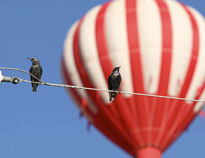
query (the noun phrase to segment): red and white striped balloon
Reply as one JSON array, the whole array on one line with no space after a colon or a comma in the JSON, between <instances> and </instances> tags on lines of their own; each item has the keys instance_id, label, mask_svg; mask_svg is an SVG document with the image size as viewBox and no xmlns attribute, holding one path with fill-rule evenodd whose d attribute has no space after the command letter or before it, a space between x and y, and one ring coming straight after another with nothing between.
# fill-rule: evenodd
<instances>
[{"instance_id":1,"label":"red and white striped balloon","mask_svg":"<svg viewBox=\"0 0 205 158\"><path fill-rule=\"evenodd\" d=\"M172 0L115 0L91 9L84 17L75 23L69 31L65 42L62 66L64 80L66 84L107 89L107 79L115 66L121 66L120 70L123 81L121 88L123 91L144 93L195 99L204 99L205 93L205 25L203 17L195 10L176 1ZM93 124L107 137L129 153L134 156L145 157L150 154L160 157L160 153L164 151L186 128L202 108L202 104L198 103L169 99L121 94L118 95L114 102L109 102L109 94L105 92L68 89L73 99L83 113L89 120Z\"/></svg>"}]
</instances>

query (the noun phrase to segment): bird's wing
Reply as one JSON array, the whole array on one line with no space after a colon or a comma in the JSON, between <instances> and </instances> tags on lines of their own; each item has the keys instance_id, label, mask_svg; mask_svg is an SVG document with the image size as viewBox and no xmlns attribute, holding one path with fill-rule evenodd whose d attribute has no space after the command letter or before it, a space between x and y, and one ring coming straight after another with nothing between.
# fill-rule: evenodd
<instances>
[{"instance_id":1,"label":"bird's wing","mask_svg":"<svg viewBox=\"0 0 205 158\"><path fill-rule=\"evenodd\" d=\"M32 74L33 74L34 70L34 66L33 68L32 65L29 72ZM35 80L34 79L34 78L31 74L30 77L31 81Z\"/></svg>"},{"instance_id":2,"label":"bird's wing","mask_svg":"<svg viewBox=\"0 0 205 158\"><path fill-rule=\"evenodd\" d=\"M121 75L119 75L119 79L118 83L119 85L118 90L120 88L121 80Z\"/></svg>"},{"instance_id":3,"label":"bird's wing","mask_svg":"<svg viewBox=\"0 0 205 158\"><path fill-rule=\"evenodd\" d=\"M41 65L40 68L40 76L42 76L43 71Z\"/></svg>"},{"instance_id":4,"label":"bird's wing","mask_svg":"<svg viewBox=\"0 0 205 158\"><path fill-rule=\"evenodd\" d=\"M122 83L121 82L121 75L119 75L118 84Z\"/></svg>"},{"instance_id":5,"label":"bird's wing","mask_svg":"<svg viewBox=\"0 0 205 158\"><path fill-rule=\"evenodd\" d=\"M112 88L112 74L111 74L108 79L108 89L111 90Z\"/></svg>"},{"instance_id":6,"label":"bird's wing","mask_svg":"<svg viewBox=\"0 0 205 158\"><path fill-rule=\"evenodd\" d=\"M31 65L29 72L32 73L33 70L34 72L34 69Z\"/></svg>"}]
</instances>

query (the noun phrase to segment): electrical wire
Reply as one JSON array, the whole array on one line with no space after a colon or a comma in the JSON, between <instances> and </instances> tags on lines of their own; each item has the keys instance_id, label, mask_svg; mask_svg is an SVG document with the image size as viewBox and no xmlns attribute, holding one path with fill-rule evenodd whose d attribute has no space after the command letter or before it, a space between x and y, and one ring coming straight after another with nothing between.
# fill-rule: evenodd
<instances>
[{"instance_id":1,"label":"electrical wire","mask_svg":"<svg viewBox=\"0 0 205 158\"><path fill-rule=\"evenodd\" d=\"M164 96L152 94L140 93L132 92L118 91L103 89L96 88L92 88L80 86L69 85L59 84L49 83L41 80L37 78L37 77L30 73L26 71L21 69L15 68L0 67L0 69L10 70L19 71L30 75L39 80L39 82L34 82L19 78L17 78L21 81L19 82L32 83L37 83L41 85L52 86L58 87L71 88L77 89L90 90L94 91L109 92L114 92L122 94L136 95L141 96L152 97L168 99L172 99L185 101L196 102L201 102L205 104L205 100L191 99L183 98L168 96Z\"/></svg>"},{"instance_id":2,"label":"electrical wire","mask_svg":"<svg viewBox=\"0 0 205 158\"><path fill-rule=\"evenodd\" d=\"M30 75L36 79L40 82L44 82L38 78L34 75L24 70L16 68L2 67L0 67L0 69L5 70L10 70L19 71Z\"/></svg>"}]
</instances>

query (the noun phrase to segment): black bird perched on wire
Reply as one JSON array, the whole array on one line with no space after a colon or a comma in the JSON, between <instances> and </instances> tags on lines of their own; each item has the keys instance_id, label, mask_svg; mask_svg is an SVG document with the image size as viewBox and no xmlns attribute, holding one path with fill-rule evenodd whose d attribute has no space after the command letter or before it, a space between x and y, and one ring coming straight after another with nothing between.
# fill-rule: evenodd
<instances>
[{"instance_id":1,"label":"black bird perched on wire","mask_svg":"<svg viewBox=\"0 0 205 158\"><path fill-rule=\"evenodd\" d=\"M108 80L108 88L109 90L113 90L118 91L120 86L121 80L121 76L119 71L120 67L115 67L113 70L113 71L109 77ZM115 98L117 94L116 92L109 92L110 101L114 101Z\"/></svg>"},{"instance_id":2,"label":"black bird perched on wire","mask_svg":"<svg viewBox=\"0 0 205 158\"><path fill-rule=\"evenodd\" d=\"M40 64L38 59L34 58L28 58L30 61L31 59L32 65L30 68L30 71L29 71L32 75L30 75L30 78L32 82L40 82L40 81L42 74L42 68ZM32 91L35 92L37 91L38 83L32 83L32 89L33 87ZM35 76L32 76L33 74Z\"/></svg>"}]
</instances>

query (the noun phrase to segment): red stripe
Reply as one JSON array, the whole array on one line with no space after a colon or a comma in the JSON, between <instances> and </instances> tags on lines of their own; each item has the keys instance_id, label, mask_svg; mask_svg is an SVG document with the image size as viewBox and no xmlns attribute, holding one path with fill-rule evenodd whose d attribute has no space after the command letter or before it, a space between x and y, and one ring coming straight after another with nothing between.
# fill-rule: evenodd
<instances>
[{"instance_id":1,"label":"red stripe","mask_svg":"<svg viewBox=\"0 0 205 158\"><path fill-rule=\"evenodd\" d=\"M136 3L137 3L136 0L126 0L127 24L128 42L130 53L130 57L132 72L133 83L134 85L134 90L137 92L144 92L144 84L142 67L140 50L139 39L138 25L136 13L137 12Z\"/></svg>"},{"instance_id":2,"label":"red stripe","mask_svg":"<svg viewBox=\"0 0 205 158\"><path fill-rule=\"evenodd\" d=\"M201 96L205 88L205 81L204 79L202 86L198 88L197 93L195 99L200 99Z\"/></svg>"},{"instance_id":3,"label":"red stripe","mask_svg":"<svg viewBox=\"0 0 205 158\"><path fill-rule=\"evenodd\" d=\"M194 108L196 104L196 102L193 102L192 105L190 105L185 102L184 103L184 107L179 113L179 118L177 122L176 120L176 122L172 127L169 132L172 137L170 137L168 141L169 143L169 144L173 141L177 134L178 133L180 133L184 131L188 126L190 122L194 119L197 114L197 113L194 112ZM199 100L205 88L205 81L204 83L203 81L202 86L199 87L196 97L193 99Z\"/></svg>"},{"instance_id":4,"label":"red stripe","mask_svg":"<svg viewBox=\"0 0 205 158\"><path fill-rule=\"evenodd\" d=\"M93 114L88 108L83 109L88 112L88 113L94 120L93 124L94 124L96 128L97 128L107 137L112 141L115 143L127 152L131 154L132 155L136 154L135 153L134 149L132 149L132 146L124 142L126 141L122 138L124 137L119 137L113 133L108 131L109 127L106 127L106 124L104 124L104 121L102 117L98 117L98 116ZM66 68L64 60L62 60L62 66L61 64L62 69L62 73L64 77L65 81L64 82L69 85L73 85L69 76L66 70ZM69 89L69 93L73 93L72 94L77 102L78 105L81 105L81 103L83 100L77 92L76 89Z\"/></svg>"},{"instance_id":5,"label":"red stripe","mask_svg":"<svg viewBox=\"0 0 205 158\"><path fill-rule=\"evenodd\" d=\"M174 140L175 140L179 137L182 132L183 134L184 129L185 131L191 123L195 118L197 116L196 113L193 112L193 108L191 107L190 106L191 110L190 108L186 115L185 119L183 121L183 125L179 126L176 132L175 130L175 133L173 133L171 138L165 141L163 142L165 142L162 146L163 151L170 145L172 144ZM189 106L191 105L186 105ZM168 136L167 138L169 138Z\"/></svg>"},{"instance_id":6,"label":"red stripe","mask_svg":"<svg viewBox=\"0 0 205 158\"><path fill-rule=\"evenodd\" d=\"M96 41L98 52L98 56L104 75L106 81L111 72L113 67L109 57L108 48L106 42L105 36L104 21L104 15L106 11L107 8L111 2L111 1L102 6L102 7L98 13L96 20L96 26L95 30L96 34ZM113 103L112 101L111 104L109 106L116 117L119 118L119 116L117 112L116 107Z\"/></svg>"},{"instance_id":7,"label":"red stripe","mask_svg":"<svg viewBox=\"0 0 205 158\"><path fill-rule=\"evenodd\" d=\"M182 88L180 92L178 97L182 98L186 97L186 95L190 86L192 79L196 68L197 60L198 62L199 46L199 32L196 20L195 19L191 12L188 10L186 6L182 5L189 17L191 23L192 31L192 38L193 38L191 54L192 53L189 63L189 67L188 65L187 70L185 78L183 83ZM177 101L176 105L174 105L174 108L171 114L169 121L168 120L167 127L170 128L172 126L178 112L181 104L183 104L183 101Z\"/></svg>"},{"instance_id":8,"label":"red stripe","mask_svg":"<svg viewBox=\"0 0 205 158\"><path fill-rule=\"evenodd\" d=\"M111 3L109 2L108 2L101 8L97 16L96 21L96 41L98 52L98 56L104 75L106 81L107 79L113 70L114 68L111 61L109 54L108 45L107 46L105 27L105 14L107 10L107 9ZM109 106L116 107L117 112L118 112L121 119L120 120L120 121L128 131L128 135L131 133L131 136L135 143L136 143L136 147L138 144L138 139L136 133L131 132L133 131L134 131L136 127L135 122L131 116L132 112L129 109L130 105L128 103L127 105L129 99L126 100L123 96L124 95L118 95L114 102L111 102Z\"/></svg>"},{"instance_id":9,"label":"red stripe","mask_svg":"<svg viewBox=\"0 0 205 158\"><path fill-rule=\"evenodd\" d=\"M126 12L127 30L128 42L130 57L131 68L132 76L133 88L134 92L143 93L145 92L144 88L144 84L143 71L141 60L141 55L139 41L139 34L138 29L139 31L138 24L137 10L136 3L137 5L137 0L126 0ZM148 124L148 114L147 112L148 108L146 103L145 102L146 97L140 96L133 96L135 100L136 112L138 117L137 119L137 123L140 129L146 127ZM141 145L146 144L147 140L147 135L148 135L146 131L142 132L141 130L141 136L144 141Z\"/></svg>"},{"instance_id":10,"label":"red stripe","mask_svg":"<svg viewBox=\"0 0 205 158\"><path fill-rule=\"evenodd\" d=\"M194 120L198 113L195 112L194 109L196 105L197 102L192 102L192 105L189 105L185 103L186 105L185 104L186 108L186 111L185 109L181 115L182 115L182 116L179 123L178 122L177 127L174 128L172 133L173 137L171 139L170 137L169 144L174 140L174 137L175 139L178 135L178 133L182 133L183 131L187 129L191 122ZM196 97L193 99L199 100L202 95L202 94L205 89L205 81L203 81L202 86L199 87L197 91Z\"/></svg>"},{"instance_id":11,"label":"red stripe","mask_svg":"<svg viewBox=\"0 0 205 158\"><path fill-rule=\"evenodd\" d=\"M201 110L199 114L202 118L205 117L205 114L203 110Z\"/></svg>"},{"instance_id":12,"label":"red stripe","mask_svg":"<svg viewBox=\"0 0 205 158\"><path fill-rule=\"evenodd\" d=\"M168 7L165 1L159 0L156 1L160 11L162 30L162 55L161 64L160 77L158 85L159 85L158 90L158 95L167 95L168 87L169 83L171 66L172 52L172 46L173 44L172 39L173 41L172 32L172 28L171 19Z\"/></svg>"},{"instance_id":13,"label":"red stripe","mask_svg":"<svg viewBox=\"0 0 205 158\"><path fill-rule=\"evenodd\" d=\"M192 53L189 63L184 81L178 97L184 98L186 95L190 86L196 67L197 61L198 61L199 47L199 32L197 24L195 19L191 12L188 10L186 6L182 5L189 17L191 23L192 31L192 38L193 38L191 54ZM184 122L190 122L193 117L193 109L192 111L193 105L189 111L187 115L184 114L184 113L179 112L184 110L183 109L186 104L184 101L176 101L175 104L170 105L169 113L170 113L166 128L167 131L170 131L170 135L175 135L178 131L179 133L179 129L177 128L182 128L180 129L181 131L183 130L182 127L186 127L184 125L185 123L187 127L188 125L188 124ZM171 143L170 140L172 141L175 137L173 138L165 137L165 139L163 141L163 148L169 144ZM177 129L172 129L172 127L174 127ZM179 121L183 119L185 121ZM189 107L186 107L186 111L187 109ZM180 117L181 119L177 119ZM191 113L190 115L188 114Z\"/></svg>"},{"instance_id":14,"label":"red stripe","mask_svg":"<svg viewBox=\"0 0 205 158\"><path fill-rule=\"evenodd\" d=\"M110 132L115 134L117 138L122 138L125 144L131 146L133 140L132 139L128 137L127 133L123 129L121 125L113 116L110 112L110 107L106 106L102 101L101 98L96 97L97 93L96 91L87 91L88 96L90 97L95 104L96 105L98 106L98 117L102 117L101 118L103 121L105 123L100 125L102 126L106 126L109 131ZM82 60L80 48L79 43L79 32L82 21L82 19L78 26L74 35L73 45L74 51L74 60L79 73L79 75L82 81L84 87L94 87L89 77L84 65L85 65L84 61Z\"/></svg>"},{"instance_id":15,"label":"red stripe","mask_svg":"<svg viewBox=\"0 0 205 158\"><path fill-rule=\"evenodd\" d=\"M72 83L70 78L66 70L65 62L62 58L62 67L61 65L62 69L62 73L64 77L64 81L66 84L73 85L73 83ZM78 93L77 93L76 89L72 89L74 88L70 89L67 89L70 94L71 92L72 97L73 95L75 99L78 103L78 105L82 105L80 104L82 101L82 99Z\"/></svg>"},{"instance_id":16,"label":"red stripe","mask_svg":"<svg viewBox=\"0 0 205 158\"><path fill-rule=\"evenodd\" d=\"M191 12L189 11L187 7L183 5L183 7L187 13L189 17L191 22L192 30L193 34L192 35L193 41L192 50L192 54L189 64L184 82L180 93L179 97L185 97L189 88L189 86L192 80L194 72L195 72L195 68L198 60L199 48L199 31L196 20L195 19Z\"/></svg>"},{"instance_id":17,"label":"red stripe","mask_svg":"<svg viewBox=\"0 0 205 158\"><path fill-rule=\"evenodd\" d=\"M168 92L168 89L170 77L170 73L171 67L173 43L172 30L172 26L170 14L169 9L165 1L160 0L156 0L156 3L158 7L160 14L161 19L162 35L162 46L161 65L160 76L158 86L158 90L157 94L166 96ZM166 109L165 103L168 103L167 100L159 98L158 97L155 105L153 105L154 111L154 119L153 126L156 128L160 128L165 120L163 119L164 113L167 108ZM152 140L157 144L157 142L155 142L161 138L163 133L158 132L156 133L155 133L153 137L157 139L156 140Z\"/></svg>"},{"instance_id":18,"label":"red stripe","mask_svg":"<svg viewBox=\"0 0 205 158\"><path fill-rule=\"evenodd\" d=\"M106 79L107 81L107 79L112 71L113 71L113 66L111 62L110 56L109 55L108 46L106 41L105 24L105 14L108 7L111 3L111 1L102 6L102 7L98 13L96 20L96 25L95 29L96 35L96 42L98 51L98 55L102 70L103 70L104 75Z\"/></svg>"}]
</instances>

